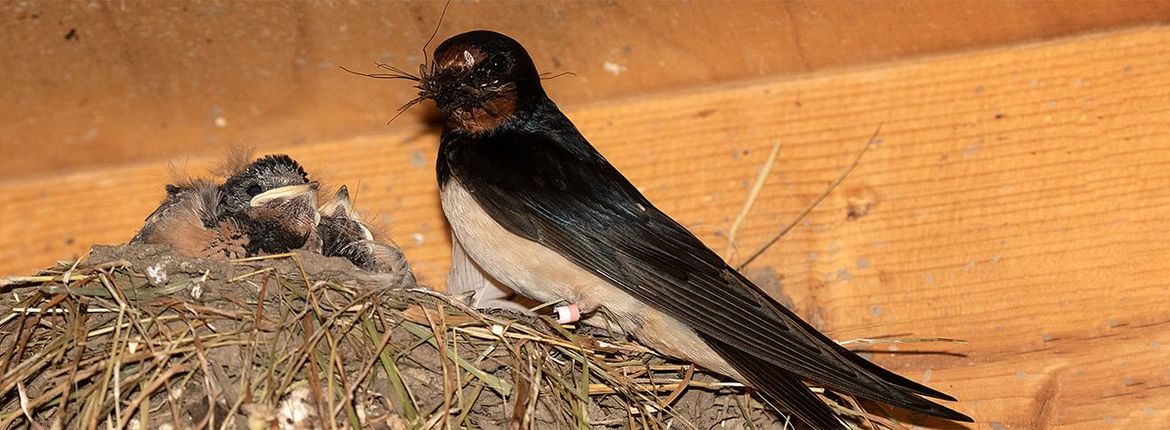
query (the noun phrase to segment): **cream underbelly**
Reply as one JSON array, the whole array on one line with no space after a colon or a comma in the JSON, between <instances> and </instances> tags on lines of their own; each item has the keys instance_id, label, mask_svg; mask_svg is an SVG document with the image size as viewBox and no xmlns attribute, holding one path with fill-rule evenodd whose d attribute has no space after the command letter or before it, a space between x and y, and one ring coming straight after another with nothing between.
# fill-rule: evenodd
<instances>
[{"instance_id":1,"label":"cream underbelly","mask_svg":"<svg viewBox=\"0 0 1170 430\"><path fill-rule=\"evenodd\" d=\"M466 254L490 275L520 294L540 302L562 300L577 304L586 309L602 305L616 318L619 325L659 352L689 360L715 371L739 378L733 370L691 330L675 319L647 306L556 252L537 243L509 232L486 213L457 181L453 179L444 184L441 194L441 205L455 236L462 245Z\"/></svg>"},{"instance_id":2,"label":"cream underbelly","mask_svg":"<svg viewBox=\"0 0 1170 430\"><path fill-rule=\"evenodd\" d=\"M454 233L468 255L490 275L519 293L540 302L563 300L574 302L587 301L594 303L629 303L632 298L555 252L537 243L511 233L493 219L474 201L472 196L454 179L446 184L441 195L442 207ZM610 306L611 311L620 311Z\"/></svg>"}]
</instances>

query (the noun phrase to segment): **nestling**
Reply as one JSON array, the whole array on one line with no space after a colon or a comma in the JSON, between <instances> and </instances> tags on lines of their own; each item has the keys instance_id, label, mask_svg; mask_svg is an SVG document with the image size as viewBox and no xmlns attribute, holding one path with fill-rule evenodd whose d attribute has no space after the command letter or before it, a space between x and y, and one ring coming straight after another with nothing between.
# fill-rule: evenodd
<instances>
[{"instance_id":1,"label":"nestling","mask_svg":"<svg viewBox=\"0 0 1170 430\"><path fill-rule=\"evenodd\" d=\"M304 169L295 161L284 155L269 155L246 165L230 175L221 186L205 179L194 179L175 185L167 185L167 196L157 209L147 218L145 224L129 243L136 244L168 244L184 256L209 258L235 258L271 253L280 253L303 247L316 228L318 217L315 205L316 182L310 182Z\"/></svg>"},{"instance_id":2,"label":"nestling","mask_svg":"<svg viewBox=\"0 0 1170 430\"><path fill-rule=\"evenodd\" d=\"M347 258L356 266L365 270L377 273L402 273L413 281L413 275L402 251L398 248L376 240L371 230L354 209L347 188L343 185L330 201L319 208L320 222L316 228L322 242L320 251L323 255Z\"/></svg>"}]
</instances>

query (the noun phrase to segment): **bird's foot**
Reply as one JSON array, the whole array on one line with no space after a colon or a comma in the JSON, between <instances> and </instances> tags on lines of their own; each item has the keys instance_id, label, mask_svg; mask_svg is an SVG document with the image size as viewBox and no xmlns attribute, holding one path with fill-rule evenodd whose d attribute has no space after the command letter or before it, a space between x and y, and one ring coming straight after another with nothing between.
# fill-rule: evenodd
<instances>
[{"instance_id":1,"label":"bird's foot","mask_svg":"<svg viewBox=\"0 0 1170 430\"><path fill-rule=\"evenodd\" d=\"M555 307L554 310L557 319L556 319L559 324L568 324L576 322L580 320L581 310L577 304L573 303L568 303L568 304Z\"/></svg>"}]
</instances>

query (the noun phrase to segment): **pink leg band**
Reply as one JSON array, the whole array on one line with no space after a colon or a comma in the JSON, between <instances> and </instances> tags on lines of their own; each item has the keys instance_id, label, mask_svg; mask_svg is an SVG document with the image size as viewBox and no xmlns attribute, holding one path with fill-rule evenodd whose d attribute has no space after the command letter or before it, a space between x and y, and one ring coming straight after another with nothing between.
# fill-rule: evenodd
<instances>
[{"instance_id":1,"label":"pink leg band","mask_svg":"<svg viewBox=\"0 0 1170 430\"><path fill-rule=\"evenodd\" d=\"M576 322L580 319L580 311L578 305L574 304L567 304L569 305L559 306L553 309L557 316L557 322L561 324L566 324Z\"/></svg>"}]
</instances>

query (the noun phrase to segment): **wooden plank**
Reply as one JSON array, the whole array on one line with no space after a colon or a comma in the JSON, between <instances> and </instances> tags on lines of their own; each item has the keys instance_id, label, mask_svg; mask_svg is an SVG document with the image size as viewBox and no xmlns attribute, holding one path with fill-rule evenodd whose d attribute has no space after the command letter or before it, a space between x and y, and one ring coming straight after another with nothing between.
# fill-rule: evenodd
<instances>
[{"instance_id":1,"label":"wooden plank","mask_svg":"<svg viewBox=\"0 0 1170 430\"><path fill-rule=\"evenodd\" d=\"M434 30L445 2L203 2L126 0L99 2L0 2L0 80L6 84L0 99L0 180L194 154L207 156L239 142L275 147L385 131L384 123L414 90L406 85L374 85L338 69L338 64L371 71L374 61L385 61L415 71L423 44ZM516 37L530 47L541 70L575 72L578 76L548 82L562 102L573 103L679 90L699 86L825 70L1140 24L1170 20L1170 1L1077 0L1076 5L1014 0L896 1L673 2L561 0L519 3L453 1L437 39L476 28L493 28ZM419 117L409 116L392 125L397 130L417 130Z\"/></svg>"},{"instance_id":2,"label":"wooden plank","mask_svg":"<svg viewBox=\"0 0 1170 430\"><path fill-rule=\"evenodd\" d=\"M586 135L656 203L717 249L724 249L726 233L775 140L783 143L779 158L759 202L746 220L733 260L756 248L807 204L857 153L880 123L880 140L845 183L804 222L751 267L779 275L770 292L792 301L796 310L837 338L903 335L965 338L969 344L900 345L899 350L946 352L942 354L898 353L885 346L874 347L876 361L962 398L956 407L980 420L974 428L1161 428L1170 418L1170 252L1170 177L1165 170L1170 154L1170 28L1157 27L790 80L777 80L570 107L568 113ZM161 162L1 183L0 273L20 273L83 250L90 244L127 240L161 197L166 168ZM356 187L359 208L387 218L389 228L427 281L441 284L448 250L446 229L438 211L433 174L435 135L398 133L283 147L331 181Z\"/></svg>"}]
</instances>

